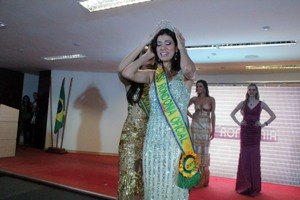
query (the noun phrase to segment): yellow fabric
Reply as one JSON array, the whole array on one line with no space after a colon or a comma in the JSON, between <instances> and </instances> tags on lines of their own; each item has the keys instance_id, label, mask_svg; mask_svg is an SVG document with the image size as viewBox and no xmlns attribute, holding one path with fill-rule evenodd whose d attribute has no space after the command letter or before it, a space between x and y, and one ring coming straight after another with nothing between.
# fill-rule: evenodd
<instances>
[{"instance_id":1,"label":"yellow fabric","mask_svg":"<svg viewBox=\"0 0 300 200\"><path fill-rule=\"evenodd\" d=\"M164 113L168 121L170 126L176 135L177 139L180 143L184 153L189 152L193 152L193 149L188 130L182 118L181 114L168 89L167 83L164 70L160 64L156 71L156 90L158 95L157 96L159 100Z\"/></svg>"}]
</instances>

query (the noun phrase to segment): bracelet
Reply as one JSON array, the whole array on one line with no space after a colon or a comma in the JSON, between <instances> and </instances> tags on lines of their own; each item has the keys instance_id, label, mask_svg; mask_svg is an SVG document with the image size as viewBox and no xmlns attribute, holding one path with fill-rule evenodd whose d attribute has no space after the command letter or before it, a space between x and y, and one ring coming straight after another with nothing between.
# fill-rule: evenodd
<instances>
[{"instance_id":1,"label":"bracelet","mask_svg":"<svg viewBox=\"0 0 300 200\"><path fill-rule=\"evenodd\" d=\"M267 122L263 123L266 125L264 126L268 126L268 123Z\"/></svg>"}]
</instances>

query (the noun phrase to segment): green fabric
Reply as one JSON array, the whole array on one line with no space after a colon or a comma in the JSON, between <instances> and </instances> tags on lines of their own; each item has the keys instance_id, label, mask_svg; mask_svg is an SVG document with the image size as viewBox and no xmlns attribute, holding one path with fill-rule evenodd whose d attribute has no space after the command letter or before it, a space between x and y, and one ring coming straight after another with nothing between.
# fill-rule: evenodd
<instances>
[{"instance_id":1,"label":"green fabric","mask_svg":"<svg viewBox=\"0 0 300 200\"><path fill-rule=\"evenodd\" d=\"M65 77L62 82L61 88L60 91L60 95L58 103L56 118L55 124L54 133L56 133L64 126L65 118L65 94L64 87Z\"/></svg>"},{"instance_id":2,"label":"green fabric","mask_svg":"<svg viewBox=\"0 0 300 200\"><path fill-rule=\"evenodd\" d=\"M200 178L200 174L199 169L198 171L195 175L190 178L184 177L180 172L178 175L178 187L185 189L189 189L195 186L199 183L201 176Z\"/></svg>"}]
</instances>

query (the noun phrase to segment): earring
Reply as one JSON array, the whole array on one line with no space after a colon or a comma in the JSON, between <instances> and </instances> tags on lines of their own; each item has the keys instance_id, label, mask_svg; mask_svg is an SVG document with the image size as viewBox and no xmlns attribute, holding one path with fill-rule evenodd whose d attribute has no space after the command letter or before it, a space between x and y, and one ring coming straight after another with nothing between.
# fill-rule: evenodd
<instances>
[{"instance_id":1,"label":"earring","mask_svg":"<svg viewBox=\"0 0 300 200\"><path fill-rule=\"evenodd\" d=\"M178 57L178 52L176 51L174 56L174 60L177 61Z\"/></svg>"}]
</instances>

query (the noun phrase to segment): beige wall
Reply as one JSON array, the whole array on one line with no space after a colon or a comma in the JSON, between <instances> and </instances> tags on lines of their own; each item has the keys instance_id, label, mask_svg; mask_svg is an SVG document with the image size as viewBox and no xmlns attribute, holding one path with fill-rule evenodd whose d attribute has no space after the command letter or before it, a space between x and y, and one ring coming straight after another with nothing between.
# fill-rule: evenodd
<instances>
[{"instance_id":1,"label":"beige wall","mask_svg":"<svg viewBox=\"0 0 300 200\"><path fill-rule=\"evenodd\" d=\"M61 84L63 77L66 77L65 88L66 97L67 97L70 80L73 76L73 83L69 103L63 143L63 148L72 151L92 152L99 153L117 153L119 139L123 123L127 113L127 105L125 97L125 90L116 73L75 72L67 71L53 71L52 74L52 119L54 125L57 106ZM51 145L50 128L50 111L49 114L47 126L46 148Z\"/></svg>"}]
</instances>

